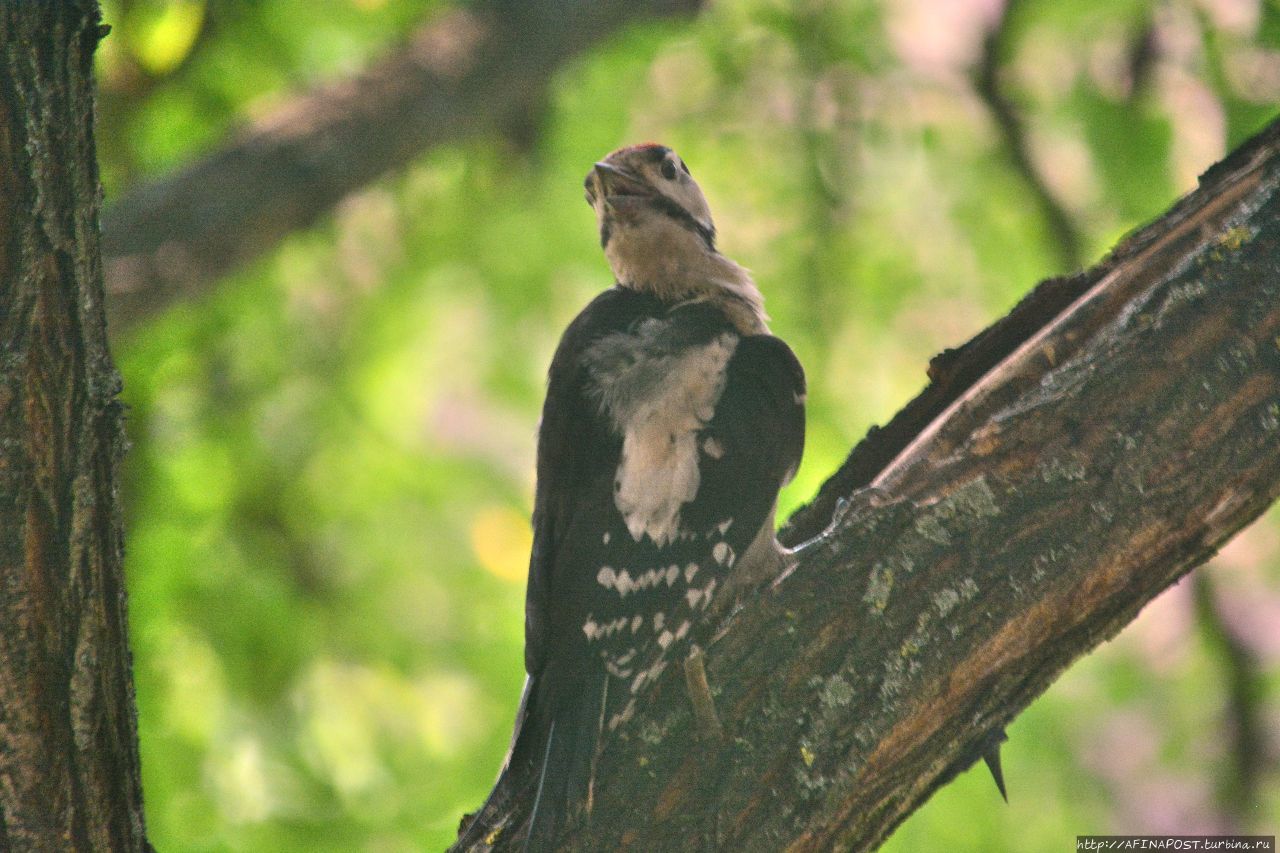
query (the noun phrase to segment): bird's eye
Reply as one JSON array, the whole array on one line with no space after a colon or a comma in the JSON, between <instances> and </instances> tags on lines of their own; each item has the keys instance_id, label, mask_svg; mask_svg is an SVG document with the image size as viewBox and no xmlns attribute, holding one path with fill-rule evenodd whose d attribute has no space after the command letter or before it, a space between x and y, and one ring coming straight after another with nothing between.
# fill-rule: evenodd
<instances>
[{"instance_id":1,"label":"bird's eye","mask_svg":"<svg viewBox=\"0 0 1280 853\"><path fill-rule=\"evenodd\" d=\"M660 166L662 176L668 180L674 180L677 175L677 169L672 160L667 159L662 162L661 168Z\"/></svg>"}]
</instances>

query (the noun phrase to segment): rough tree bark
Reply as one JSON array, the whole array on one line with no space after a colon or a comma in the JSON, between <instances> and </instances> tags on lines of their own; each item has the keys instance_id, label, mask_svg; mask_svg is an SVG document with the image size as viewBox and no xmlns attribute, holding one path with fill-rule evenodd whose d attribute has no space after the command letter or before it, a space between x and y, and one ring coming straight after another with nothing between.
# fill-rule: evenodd
<instances>
[{"instance_id":1,"label":"rough tree bark","mask_svg":"<svg viewBox=\"0 0 1280 853\"><path fill-rule=\"evenodd\" d=\"M693 13L702 0L488 0L448 13L419 30L407 45L357 77L322 86L285 104L220 149L165 179L139 188L111 205L103 220L103 239L112 334L182 298L193 298L234 269L266 252L289 234L312 223L344 197L379 176L404 165L430 147L464 139L521 118L540 103L557 67L637 19Z\"/></svg>"},{"instance_id":2,"label":"rough tree bark","mask_svg":"<svg viewBox=\"0 0 1280 853\"><path fill-rule=\"evenodd\" d=\"M131 669L127 642L117 470L124 446L121 409L115 399L120 383L107 350L97 223L101 192L94 153L91 60L99 35L98 9L94 0L36 3L0 1L0 850L146 850Z\"/></svg>"},{"instance_id":3,"label":"rough tree bark","mask_svg":"<svg viewBox=\"0 0 1280 853\"><path fill-rule=\"evenodd\" d=\"M707 649L708 676L726 734L717 741L698 740L681 676L669 667L642 713L609 741L600 757L591 822L563 839L569 850L871 850L953 775L972 764L1008 722L1051 684L1067 665L1130 622L1144 604L1200 563L1280 495L1280 127L1279 120L1203 176L1198 189L1087 272L1041 284L1013 312L964 346L933 359L930 386L883 429L874 430L783 532L784 541L803 544L795 570L740 606ZM503 850L517 847L528 803L515 803L490 843Z\"/></svg>"}]
</instances>

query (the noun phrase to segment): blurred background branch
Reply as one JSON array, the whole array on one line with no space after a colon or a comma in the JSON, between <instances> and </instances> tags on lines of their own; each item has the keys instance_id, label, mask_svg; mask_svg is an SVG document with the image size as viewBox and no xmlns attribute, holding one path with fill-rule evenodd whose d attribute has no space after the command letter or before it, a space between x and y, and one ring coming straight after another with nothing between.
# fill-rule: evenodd
<instances>
[{"instance_id":1,"label":"blurred background branch","mask_svg":"<svg viewBox=\"0 0 1280 853\"><path fill-rule=\"evenodd\" d=\"M332 82L292 98L232 137L224 146L165 178L139 186L107 207L102 226L110 325L117 333L179 299L193 299L215 281L277 245L285 235L312 224L353 191L393 169L401 167L430 147L528 123L557 67L629 23L645 18L693 13L701 0L574 0L570 2L493 2L442 12L410 36L406 44L352 79ZM141 80L130 96L143 97L156 80L134 67L128 75ZM194 55L214 13L204 16L188 56Z\"/></svg>"},{"instance_id":2,"label":"blurred background branch","mask_svg":"<svg viewBox=\"0 0 1280 853\"><path fill-rule=\"evenodd\" d=\"M1228 759L1218 778L1216 788L1218 807L1223 815L1223 825L1242 833L1261 804L1260 790L1264 766L1267 762L1269 749L1265 715L1266 682L1256 654L1230 624L1215 596L1215 580L1213 574L1202 572L1196 575L1193 587L1197 624L1207 646L1220 663L1220 684L1214 686L1226 696L1219 733Z\"/></svg>"},{"instance_id":3,"label":"blurred background branch","mask_svg":"<svg viewBox=\"0 0 1280 853\"><path fill-rule=\"evenodd\" d=\"M1036 201L1059 257L1059 273L1068 274L1079 270L1085 263L1083 241L1070 215L1045 182L1034 159L1024 123L1007 88L1008 76L1005 66L1011 49L1012 31L1023 0L1007 0L995 24L983 38L980 59L973 73L975 90L990 113L1011 163L1023 179Z\"/></svg>"}]
</instances>

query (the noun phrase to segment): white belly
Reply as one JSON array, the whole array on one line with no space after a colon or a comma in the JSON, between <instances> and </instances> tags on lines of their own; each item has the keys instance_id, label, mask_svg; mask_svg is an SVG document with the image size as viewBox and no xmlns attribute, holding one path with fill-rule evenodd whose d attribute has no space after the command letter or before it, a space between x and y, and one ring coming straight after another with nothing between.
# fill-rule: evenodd
<instances>
[{"instance_id":1,"label":"white belly","mask_svg":"<svg viewBox=\"0 0 1280 853\"><path fill-rule=\"evenodd\" d=\"M610 406L615 425L623 435L622 455L615 478L614 502L636 542L647 534L659 547L673 541L679 533L680 507L696 497L700 481L697 434L711 419L724 388L726 366L736 347L738 337L726 333L706 345L666 359L671 363L658 372L660 379L627 400L615 400L616 406Z\"/></svg>"}]
</instances>

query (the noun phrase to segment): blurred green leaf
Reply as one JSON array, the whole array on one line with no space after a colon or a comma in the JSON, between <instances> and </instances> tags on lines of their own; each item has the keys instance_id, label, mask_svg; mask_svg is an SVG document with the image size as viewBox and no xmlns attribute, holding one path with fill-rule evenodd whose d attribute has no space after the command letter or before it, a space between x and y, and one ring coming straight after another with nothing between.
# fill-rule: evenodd
<instances>
[{"instance_id":1,"label":"blurred green leaf","mask_svg":"<svg viewBox=\"0 0 1280 853\"><path fill-rule=\"evenodd\" d=\"M1112 100L1095 89L1082 84L1076 88L1075 98L1083 125L1084 135L1107 197L1127 222L1143 222L1158 215L1175 195L1170 168L1170 152L1172 141L1172 128L1168 117L1143 97L1136 102Z\"/></svg>"}]
</instances>

